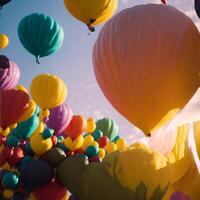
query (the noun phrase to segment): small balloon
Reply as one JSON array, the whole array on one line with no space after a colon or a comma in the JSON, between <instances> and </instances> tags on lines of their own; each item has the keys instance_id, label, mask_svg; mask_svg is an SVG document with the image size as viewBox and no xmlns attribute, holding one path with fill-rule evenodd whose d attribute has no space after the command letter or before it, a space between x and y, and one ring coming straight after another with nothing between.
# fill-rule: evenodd
<instances>
[{"instance_id":1,"label":"small balloon","mask_svg":"<svg viewBox=\"0 0 200 200\"><path fill-rule=\"evenodd\" d=\"M0 55L0 90L5 90L14 89L16 86L19 80L20 76L20 72L19 68L15 62L10 60L6 56L2 55Z\"/></svg>"},{"instance_id":2,"label":"small balloon","mask_svg":"<svg viewBox=\"0 0 200 200\"><path fill-rule=\"evenodd\" d=\"M87 122L83 116L81 115L74 115L72 118L72 119L70 123L66 129L65 130L65 134L73 139L74 139L78 137L86 130L87 126Z\"/></svg>"},{"instance_id":3,"label":"small balloon","mask_svg":"<svg viewBox=\"0 0 200 200\"><path fill-rule=\"evenodd\" d=\"M7 35L3 34L0 34L0 49L3 49L7 47L9 43L9 37L8 39Z\"/></svg>"},{"instance_id":4,"label":"small balloon","mask_svg":"<svg viewBox=\"0 0 200 200\"><path fill-rule=\"evenodd\" d=\"M63 132L69 124L72 119L73 113L71 109L68 105L64 104L61 104L61 105L55 108L53 108L50 110L50 114L49 118L46 123L48 127L54 129L55 133L55 135L59 135L59 134L63 133Z\"/></svg>"}]
</instances>

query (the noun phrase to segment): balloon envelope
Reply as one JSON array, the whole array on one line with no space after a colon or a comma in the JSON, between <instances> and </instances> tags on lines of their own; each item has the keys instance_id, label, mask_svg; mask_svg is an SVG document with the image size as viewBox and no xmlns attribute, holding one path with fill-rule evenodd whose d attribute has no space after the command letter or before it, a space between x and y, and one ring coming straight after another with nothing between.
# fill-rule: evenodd
<instances>
[{"instance_id":1,"label":"balloon envelope","mask_svg":"<svg viewBox=\"0 0 200 200\"><path fill-rule=\"evenodd\" d=\"M61 104L61 105L57 107L50 110L50 114L49 119L46 124L47 124L48 128L52 128L54 130L54 134L61 134L69 124L72 118L73 114L71 109L68 105L64 104Z\"/></svg>"},{"instance_id":2,"label":"balloon envelope","mask_svg":"<svg viewBox=\"0 0 200 200\"><path fill-rule=\"evenodd\" d=\"M62 28L60 24L51 17L46 15L37 13L33 13L33 14L27 16L22 19L18 27L18 35L21 42L25 49L35 56L37 58L37 62L40 57L44 57L52 54L58 51L58 50L62 45L64 38L64 33Z\"/></svg>"},{"instance_id":3,"label":"balloon envelope","mask_svg":"<svg viewBox=\"0 0 200 200\"><path fill-rule=\"evenodd\" d=\"M16 129L13 130L13 132L15 132L18 138L23 139L25 140L29 138L37 128L39 124L39 118L38 116L34 114L33 116L26 121L22 122L18 124Z\"/></svg>"},{"instance_id":4,"label":"balloon envelope","mask_svg":"<svg viewBox=\"0 0 200 200\"><path fill-rule=\"evenodd\" d=\"M96 122L96 130L100 130L102 131L104 136L107 136L110 140L111 142L118 134L119 128L116 122L115 123L112 119L106 118L102 119L101 119Z\"/></svg>"},{"instance_id":5,"label":"balloon envelope","mask_svg":"<svg viewBox=\"0 0 200 200\"><path fill-rule=\"evenodd\" d=\"M60 200L64 199L65 195L66 197L67 189L63 186L58 182L59 181L53 180L52 181L45 185L38 188L34 191L33 190L33 195L36 199L37 200L48 200L46 199L51 200Z\"/></svg>"},{"instance_id":6,"label":"balloon envelope","mask_svg":"<svg viewBox=\"0 0 200 200\"><path fill-rule=\"evenodd\" d=\"M9 60L6 56L0 55L0 90L6 90L15 88L18 82L20 75L20 71L16 63L12 61Z\"/></svg>"},{"instance_id":7,"label":"balloon envelope","mask_svg":"<svg viewBox=\"0 0 200 200\"><path fill-rule=\"evenodd\" d=\"M71 120L70 123L65 130L65 134L69 137L73 139L76 139L77 138L86 130L87 126L87 122L83 116L81 115L74 115Z\"/></svg>"},{"instance_id":8,"label":"balloon envelope","mask_svg":"<svg viewBox=\"0 0 200 200\"><path fill-rule=\"evenodd\" d=\"M53 169L46 161L40 160L31 159L31 160L27 162L25 166L22 168L21 172L21 176L22 182L27 189L30 190L34 189L37 187L45 185L51 181L54 176L54 172Z\"/></svg>"},{"instance_id":9,"label":"balloon envelope","mask_svg":"<svg viewBox=\"0 0 200 200\"><path fill-rule=\"evenodd\" d=\"M24 112L27 109L29 101L29 97L27 93L23 92L24 91L17 90L11 89L13 90L0 90L0 127L4 128L3 129L10 125L17 123L17 122L20 117Z\"/></svg>"},{"instance_id":10,"label":"balloon envelope","mask_svg":"<svg viewBox=\"0 0 200 200\"><path fill-rule=\"evenodd\" d=\"M7 35L3 34L0 34L0 49L3 49L7 47L9 43L9 37L8 39ZM0 6L1 6L1 5L0 4Z\"/></svg>"},{"instance_id":11,"label":"balloon envelope","mask_svg":"<svg viewBox=\"0 0 200 200\"><path fill-rule=\"evenodd\" d=\"M65 101L67 94L67 88L65 83L59 78L53 75L49 74L42 74L37 76L32 80L30 88L30 92L32 97L37 104L38 105L42 108L45 109L50 109L56 107L60 105Z\"/></svg>"},{"instance_id":12,"label":"balloon envelope","mask_svg":"<svg viewBox=\"0 0 200 200\"><path fill-rule=\"evenodd\" d=\"M152 4L141 5L126 9L118 14L109 21L106 24L100 33L93 50L93 62L96 79L104 94L109 101L121 114L138 127L147 135L166 114L171 110L177 108L183 108L196 91L200 84L199 74L200 68L200 59L198 59L198 53L200 50L200 36L198 30L190 18L171 6Z\"/></svg>"},{"instance_id":13,"label":"balloon envelope","mask_svg":"<svg viewBox=\"0 0 200 200\"><path fill-rule=\"evenodd\" d=\"M76 18L86 24L90 26L93 26L98 25L108 20L113 15L117 8L118 4L118 0L99 0L93 1L87 0L81 1L83 0L78 0L74 1L70 0L64 0L65 5L68 11Z\"/></svg>"}]
</instances>

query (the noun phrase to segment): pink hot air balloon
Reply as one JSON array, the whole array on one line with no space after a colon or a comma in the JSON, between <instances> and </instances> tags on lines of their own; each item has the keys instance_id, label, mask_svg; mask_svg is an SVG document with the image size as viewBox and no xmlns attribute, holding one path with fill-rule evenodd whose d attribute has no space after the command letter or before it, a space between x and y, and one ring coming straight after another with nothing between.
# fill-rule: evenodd
<instances>
[{"instance_id":1,"label":"pink hot air balloon","mask_svg":"<svg viewBox=\"0 0 200 200\"><path fill-rule=\"evenodd\" d=\"M181 192L178 191L176 192L171 196L170 200L191 200L191 198L187 195Z\"/></svg>"},{"instance_id":2,"label":"pink hot air balloon","mask_svg":"<svg viewBox=\"0 0 200 200\"><path fill-rule=\"evenodd\" d=\"M9 60L6 56L0 55L0 89L3 90L13 89L17 85L20 75L20 71L16 63L12 61Z\"/></svg>"},{"instance_id":3,"label":"pink hot air balloon","mask_svg":"<svg viewBox=\"0 0 200 200\"><path fill-rule=\"evenodd\" d=\"M17 123L17 121L27 108L28 106L29 101L29 97L28 94L23 91L19 90L15 90L14 89L10 90L0 90L0 127L4 129L9 126L15 123Z\"/></svg>"},{"instance_id":4,"label":"pink hot air balloon","mask_svg":"<svg viewBox=\"0 0 200 200\"><path fill-rule=\"evenodd\" d=\"M71 109L68 105L64 104L61 104L61 105L57 107L50 110L50 116L46 123L48 127L54 129L56 135L61 134L66 128L69 124L72 118L73 114Z\"/></svg>"}]
</instances>

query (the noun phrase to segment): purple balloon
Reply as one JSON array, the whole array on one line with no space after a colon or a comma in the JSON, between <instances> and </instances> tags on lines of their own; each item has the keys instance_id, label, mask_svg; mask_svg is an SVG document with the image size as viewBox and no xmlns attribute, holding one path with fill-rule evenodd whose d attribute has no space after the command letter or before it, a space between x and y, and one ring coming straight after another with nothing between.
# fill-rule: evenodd
<instances>
[{"instance_id":1,"label":"purple balloon","mask_svg":"<svg viewBox=\"0 0 200 200\"><path fill-rule=\"evenodd\" d=\"M64 104L61 104L61 105L52 109L50 109L50 114L49 118L46 123L47 127L50 128L54 129L54 134L57 135L61 134L66 128L69 124L72 118L73 114L72 110L71 109L68 105Z\"/></svg>"},{"instance_id":2,"label":"purple balloon","mask_svg":"<svg viewBox=\"0 0 200 200\"><path fill-rule=\"evenodd\" d=\"M16 63L14 62L9 60L6 56L0 55L0 90L5 90L14 89L16 86L19 80L20 75L20 71Z\"/></svg>"},{"instance_id":3,"label":"purple balloon","mask_svg":"<svg viewBox=\"0 0 200 200\"><path fill-rule=\"evenodd\" d=\"M171 200L191 200L191 198L187 195L181 192L178 191L174 193L173 194L170 199Z\"/></svg>"}]
</instances>

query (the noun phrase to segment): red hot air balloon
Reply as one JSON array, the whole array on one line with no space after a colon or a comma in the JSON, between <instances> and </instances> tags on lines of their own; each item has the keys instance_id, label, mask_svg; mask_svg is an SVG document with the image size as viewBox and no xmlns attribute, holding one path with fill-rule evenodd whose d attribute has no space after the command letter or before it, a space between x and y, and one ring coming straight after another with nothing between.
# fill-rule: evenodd
<instances>
[{"instance_id":1,"label":"red hot air balloon","mask_svg":"<svg viewBox=\"0 0 200 200\"><path fill-rule=\"evenodd\" d=\"M83 116L79 115L74 115L70 123L66 129L65 130L65 134L70 137L70 138L75 139L79 136L86 130L87 126L87 122Z\"/></svg>"},{"instance_id":2,"label":"red hot air balloon","mask_svg":"<svg viewBox=\"0 0 200 200\"><path fill-rule=\"evenodd\" d=\"M16 84L17 85L20 75L20 71L16 63L12 61L9 60L6 56L0 55L0 90L6 90L15 88Z\"/></svg>"},{"instance_id":3,"label":"red hot air balloon","mask_svg":"<svg viewBox=\"0 0 200 200\"><path fill-rule=\"evenodd\" d=\"M52 180L51 182L43 186L39 187L34 191L33 190L33 195L36 200L46 200L44 199L53 200L59 200L64 199L64 198L67 194L67 189L55 180Z\"/></svg>"},{"instance_id":4,"label":"red hot air balloon","mask_svg":"<svg viewBox=\"0 0 200 200\"><path fill-rule=\"evenodd\" d=\"M29 97L28 94L23 91L19 90L15 90L13 89L11 90L1 90L0 93L0 127L4 129L11 125L15 123L17 123L17 121L27 108L28 106L29 101Z\"/></svg>"},{"instance_id":5,"label":"red hot air balloon","mask_svg":"<svg viewBox=\"0 0 200 200\"><path fill-rule=\"evenodd\" d=\"M73 114L71 108L65 104L61 104L61 105L57 107L50 110L50 115L48 121L46 123L48 127L54 129L54 133L57 135L62 133L66 128L69 124L72 118Z\"/></svg>"}]
</instances>

